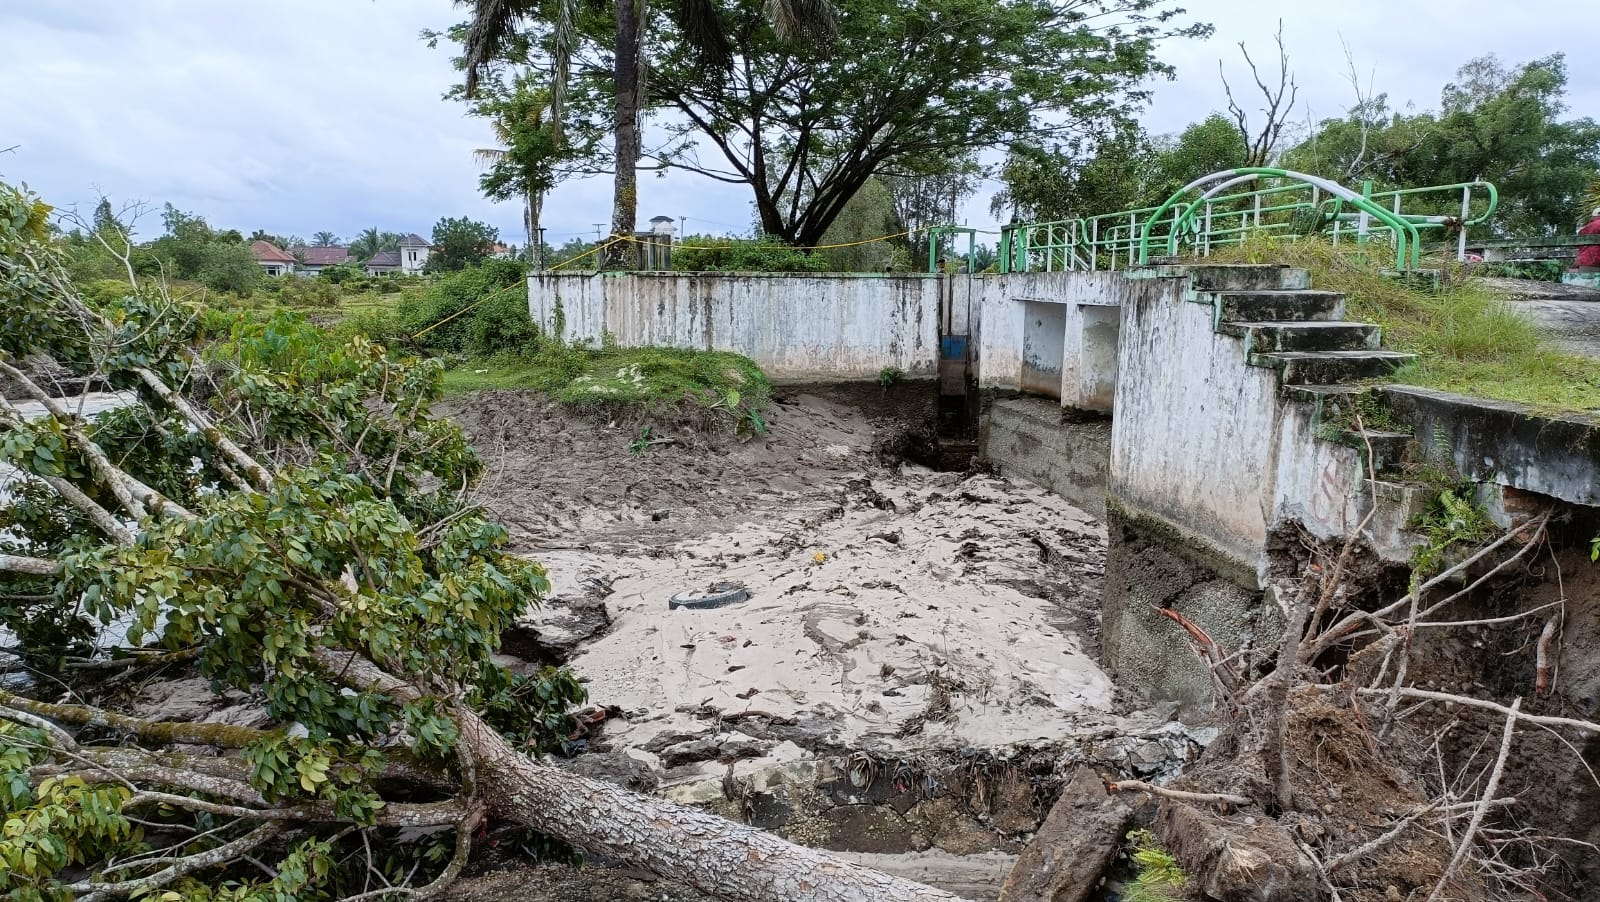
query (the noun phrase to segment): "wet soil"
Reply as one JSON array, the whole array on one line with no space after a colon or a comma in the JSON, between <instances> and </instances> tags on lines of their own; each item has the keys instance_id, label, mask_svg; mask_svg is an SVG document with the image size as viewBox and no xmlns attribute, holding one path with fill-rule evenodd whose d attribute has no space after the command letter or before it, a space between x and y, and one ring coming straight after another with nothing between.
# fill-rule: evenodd
<instances>
[{"instance_id":1,"label":"wet soil","mask_svg":"<svg viewBox=\"0 0 1600 902\"><path fill-rule=\"evenodd\" d=\"M780 389L764 434L742 443L729 433L653 427L652 437L668 441L630 452L637 427L585 419L528 392L487 392L452 401L449 413L466 428L490 467L477 500L512 531L514 547L550 568L552 596L511 635L506 652L534 663L564 660L586 684L593 702L612 713L568 767L686 801L720 804L723 786L827 769L826 756L860 755L869 760L1009 760L1019 749L1060 747L1157 730L1163 719L1127 710L1096 661L1105 540L1102 524L1034 486L980 473L942 473L896 459L895 449L932 415L932 389L913 386L854 386L842 393L810 387ZM468 880L456 899L699 899L675 886L593 868L579 872L542 866ZM1019 848L1014 841L966 833L956 847L917 842L879 863L890 870L919 869L974 898L993 897L1010 858L982 858ZM713 609L672 608L672 596L730 582L749 590L747 600ZM1104 754L1147 757L1149 767L1166 766L1165 743L1181 751L1194 746L1177 734ZM843 836L817 836L822 845L871 851Z\"/></svg>"}]
</instances>

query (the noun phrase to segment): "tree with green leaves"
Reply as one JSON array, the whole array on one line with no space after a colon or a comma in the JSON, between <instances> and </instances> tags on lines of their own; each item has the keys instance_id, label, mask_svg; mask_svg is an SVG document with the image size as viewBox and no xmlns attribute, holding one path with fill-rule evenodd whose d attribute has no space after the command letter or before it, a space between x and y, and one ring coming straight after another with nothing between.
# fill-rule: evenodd
<instances>
[{"instance_id":1,"label":"tree with green leaves","mask_svg":"<svg viewBox=\"0 0 1600 902\"><path fill-rule=\"evenodd\" d=\"M216 231L200 215L178 210L170 203L165 205L162 217L166 232L148 245L147 253L160 263L161 270L172 277L200 282L215 291L248 294L261 282L262 274L242 236L235 230Z\"/></svg>"},{"instance_id":2,"label":"tree with green leaves","mask_svg":"<svg viewBox=\"0 0 1600 902\"><path fill-rule=\"evenodd\" d=\"M1053 4L1035 0L866 0L840 8L834 38L824 46L787 41L765 22L764 4L755 0L730 1L722 12L732 36L733 69L717 73L697 64L691 38L665 29L652 71L651 98L679 118L675 145L660 152L663 164L751 188L764 232L802 246L816 245L847 203L873 175L934 158L965 158L977 149L1054 141L1098 127L1148 96L1147 79L1171 72L1155 55L1162 38L1206 33L1205 27L1177 24L1182 11L1159 0L1077 0Z\"/></svg>"},{"instance_id":3,"label":"tree with green leaves","mask_svg":"<svg viewBox=\"0 0 1600 902\"><path fill-rule=\"evenodd\" d=\"M1246 165L1249 148L1233 121L1215 112L1177 135L1150 137L1132 120L1119 121L1107 134L1048 148L1031 145L1014 146L999 174L1004 187L991 201L994 216L1010 216L1017 221L1041 221L1088 217L1159 205L1183 186L1201 176Z\"/></svg>"},{"instance_id":4,"label":"tree with green leaves","mask_svg":"<svg viewBox=\"0 0 1600 902\"><path fill-rule=\"evenodd\" d=\"M455 272L486 259L493 253L494 246L498 239L498 230L488 224L471 220L465 217L444 217L437 222L432 231L433 250L428 256L426 272Z\"/></svg>"},{"instance_id":5,"label":"tree with green leaves","mask_svg":"<svg viewBox=\"0 0 1600 902\"><path fill-rule=\"evenodd\" d=\"M576 64L584 66L590 79L606 82L602 91L590 91L591 96L604 96L613 138L611 169L614 178L612 236L632 237L637 221L637 170L643 154L642 120L650 105L644 89L645 57L653 32L649 6L637 0L612 0L609 18L599 14L599 6L586 7L571 0L471 0L472 18L452 34L463 45L464 95L473 98L482 73L508 57L528 63L549 76L552 119L558 131L565 120L568 88ZM669 22L689 47L696 66L709 71L731 71L732 60L730 24L714 0L686 0L654 10L660 24ZM831 33L836 12L830 0L764 0L765 13L773 31L785 39L825 40ZM606 268L625 268L636 255L624 240L606 248ZM577 63L584 46L602 51L608 58L605 65L594 59Z\"/></svg>"},{"instance_id":6,"label":"tree with green leaves","mask_svg":"<svg viewBox=\"0 0 1600 902\"><path fill-rule=\"evenodd\" d=\"M1293 168L1349 182L1370 179L1381 189L1487 180L1498 186L1501 205L1492 225L1501 233L1527 236L1570 232L1587 211L1586 189L1600 165L1600 124L1590 118L1566 118L1568 79L1564 57L1558 54L1510 67L1491 55L1472 60L1458 71L1456 81L1443 88L1439 110L1408 114L1391 111L1383 94L1363 100L1344 117L1323 121L1304 142L1289 151L1285 162ZM1446 199L1436 212L1457 212Z\"/></svg>"},{"instance_id":7,"label":"tree with green leaves","mask_svg":"<svg viewBox=\"0 0 1600 902\"><path fill-rule=\"evenodd\" d=\"M912 259L906 249L907 242L898 239L876 240L905 231L897 215L896 200L890 187L882 181L874 179L867 182L840 214L823 238L824 248L816 252L833 272L879 272L898 266L904 269Z\"/></svg>"},{"instance_id":8,"label":"tree with green leaves","mask_svg":"<svg viewBox=\"0 0 1600 902\"><path fill-rule=\"evenodd\" d=\"M37 669L90 653L89 640L113 625L114 657L93 660L100 670L184 666L257 706L259 726L162 721L114 710L118 695L85 680L69 705L0 688L0 892L19 900L135 898L208 901L433 898L462 871L485 821L531 828L731 900L949 900L943 893L785 842L760 830L574 774L538 760L572 735L571 707L583 700L581 685L563 670L516 675L495 662L501 632L550 586L543 568L506 552L507 533L469 499L483 466L457 427L432 412L441 388L437 361L398 358L360 337L343 342L286 313L265 321L207 316L172 299L158 281L101 303L82 295L62 271L47 222L49 207L26 193L0 184L0 371L44 411L39 417L0 400L0 456L19 473L0 511L0 613ZM87 420L37 382L23 361L41 359L127 390L124 406Z\"/></svg>"},{"instance_id":9,"label":"tree with green leaves","mask_svg":"<svg viewBox=\"0 0 1600 902\"><path fill-rule=\"evenodd\" d=\"M382 231L375 226L364 230L350 243L350 255L358 260L366 260L379 253L384 251L397 249L405 236L399 233Z\"/></svg>"},{"instance_id":10,"label":"tree with green leaves","mask_svg":"<svg viewBox=\"0 0 1600 902\"><path fill-rule=\"evenodd\" d=\"M329 231L319 231L314 234L311 243L312 246L321 247L333 247L339 245L340 240L336 233Z\"/></svg>"},{"instance_id":11,"label":"tree with green leaves","mask_svg":"<svg viewBox=\"0 0 1600 902\"><path fill-rule=\"evenodd\" d=\"M566 140L557 121L551 117L549 92L538 86L537 80L521 72L506 85L495 82L496 91L486 91L481 83L477 96L470 108L474 114L490 119L499 147L474 150L474 156L486 170L480 178L480 188L486 196L495 201L522 201L527 248L534 248L545 195L559 182L558 166L581 155L585 149Z\"/></svg>"}]
</instances>

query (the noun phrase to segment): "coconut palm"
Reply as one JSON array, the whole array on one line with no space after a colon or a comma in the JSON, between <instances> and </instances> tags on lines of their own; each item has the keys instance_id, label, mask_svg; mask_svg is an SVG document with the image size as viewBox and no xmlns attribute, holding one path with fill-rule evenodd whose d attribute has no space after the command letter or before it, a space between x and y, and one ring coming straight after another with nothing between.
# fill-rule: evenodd
<instances>
[{"instance_id":1,"label":"coconut palm","mask_svg":"<svg viewBox=\"0 0 1600 902\"><path fill-rule=\"evenodd\" d=\"M330 231L320 231L313 234L312 246L321 247L332 247L338 245L339 241L339 237L334 233Z\"/></svg>"},{"instance_id":2,"label":"coconut palm","mask_svg":"<svg viewBox=\"0 0 1600 902\"><path fill-rule=\"evenodd\" d=\"M465 41L465 86L469 98L476 92L481 72L506 50L523 25L551 9L552 56L550 117L558 136L573 54L577 39L578 0L556 0L550 8L529 0L457 0L458 5L471 7L472 13ZM642 111L641 78L644 35L643 0L617 0L614 4L616 28L614 60L615 98L613 128L615 155L612 235L631 236L637 219L637 165L642 153L640 119ZM669 13L707 66L724 67L731 61L732 50L716 0L683 0L669 6ZM833 32L835 13L831 0L766 0L767 15L780 37L825 37ZM623 243L608 247L606 266L622 265L630 249Z\"/></svg>"},{"instance_id":3,"label":"coconut palm","mask_svg":"<svg viewBox=\"0 0 1600 902\"><path fill-rule=\"evenodd\" d=\"M525 246L538 252L536 238L544 194L554 185L553 162L563 145L558 121L549 121L547 117L550 106L549 94L535 86L529 78L514 78L508 95L475 105L474 112L490 119L492 130L500 147L474 149L474 159L487 170L479 181L485 195L498 202L518 198L524 202L523 215L527 242Z\"/></svg>"}]
</instances>

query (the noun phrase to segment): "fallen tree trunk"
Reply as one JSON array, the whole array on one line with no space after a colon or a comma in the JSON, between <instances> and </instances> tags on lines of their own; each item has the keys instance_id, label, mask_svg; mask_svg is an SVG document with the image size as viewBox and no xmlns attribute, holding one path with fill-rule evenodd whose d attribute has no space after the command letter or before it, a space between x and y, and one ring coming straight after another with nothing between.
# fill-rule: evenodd
<instances>
[{"instance_id":1,"label":"fallen tree trunk","mask_svg":"<svg viewBox=\"0 0 1600 902\"><path fill-rule=\"evenodd\" d=\"M577 680L543 676L520 685L491 659L505 623L549 588L540 570L502 550L503 531L474 516L464 496L480 470L459 429L422 414L439 393L437 365L393 359L361 337L319 353L323 337L292 321L234 330L236 380L214 383L227 399L198 404L172 386L192 385L188 324L159 285L148 287L151 323L108 318L79 295L44 246L46 206L0 184L0 284L20 273L30 288L21 307L0 304L0 315L69 324L78 331L37 348L30 333L0 342L0 367L46 403L46 419L28 420L0 398L0 431L10 433L10 462L55 491L49 512L73 528L72 543L44 529L0 560L0 575L32 597L67 604L41 609L73 625L87 608L105 623L119 616L196 650L213 681L263 692L278 723L297 722L300 731L146 721L93 706L53 704L0 692L0 717L42 732L0 748L0 779L12 794L0 798L0 822L42 825L0 835L0 891L44 886L78 897L183 896L188 884L233 879L222 870L242 859L271 875L261 894L290 899L343 864L370 830L422 817L455 830L455 853L424 887L411 884L426 861L419 856L398 883L348 898L428 898L444 890L468 862L473 832L485 816L543 831L589 853L623 861L732 902L934 902L954 895L857 865L712 814L575 775L526 755L485 720L484 711L526 726L531 749L562 736L546 725L568 712ZM166 437L154 450L110 430L91 429L6 360L51 351L106 366L89 377L135 376L151 397L137 400L141 434ZM209 820L158 838L163 849L132 848L123 809L145 805ZM383 792L395 781L451 798L420 804ZM256 860L296 842L293 867L272 868ZM145 748L95 747L103 730L129 735ZM158 754L170 744L196 744L241 752ZM194 836L223 840L221 846L185 854ZM77 862L58 852L75 843L93 851ZM63 806L80 806L94 817L60 818ZM351 688L384 694L396 704L352 695ZM90 728L81 739L51 722ZM97 872L85 882L68 865ZM459 768L437 766L454 751Z\"/></svg>"},{"instance_id":2,"label":"fallen tree trunk","mask_svg":"<svg viewBox=\"0 0 1600 902\"><path fill-rule=\"evenodd\" d=\"M486 800L490 816L528 826L560 837L586 851L627 862L720 898L739 902L928 902L959 899L954 895L846 861L695 808L637 794L600 781L576 775L531 759L513 749L494 730L463 723L463 741L479 768L479 780L495 789Z\"/></svg>"},{"instance_id":3,"label":"fallen tree trunk","mask_svg":"<svg viewBox=\"0 0 1600 902\"><path fill-rule=\"evenodd\" d=\"M731 902L957 902L961 897L789 842L766 831L740 824L703 810L636 793L537 761L514 748L473 710L458 709L451 715L460 730L460 752L474 773L479 800L491 818L541 830L591 854L619 860ZM420 695L414 686L385 672L365 658L345 652L324 649L317 654L321 666L352 687L385 692L404 702Z\"/></svg>"}]
</instances>

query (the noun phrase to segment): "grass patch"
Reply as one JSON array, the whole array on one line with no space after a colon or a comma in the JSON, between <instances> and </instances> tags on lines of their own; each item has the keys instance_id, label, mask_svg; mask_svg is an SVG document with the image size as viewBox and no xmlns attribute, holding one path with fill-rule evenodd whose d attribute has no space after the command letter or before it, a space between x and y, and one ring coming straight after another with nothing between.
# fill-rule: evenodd
<instances>
[{"instance_id":1,"label":"grass patch","mask_svg":"<svg viewBox=\"0 0 1600 902\"><path fill-rule=\"evenodd\" d=\"M1281 263L1309 270L1314 288L1345 293L1348 319L1381 325L1384 347L1418 354L1418 361L1395 374L1390 380L1474 396L1523 403L1547 412L1600 409L1600 361L1568 354L1550 345L1539 326L1479 280L1463 275L1451 262L1441 264L1443 275L1438 290L1383 274L1384 255L1374 250L1364 258L1359 248L1349 243L1336 247L1323 238L1284 239L1258 235L1237 246L1220 250L1211 257L1214 262Z\"/></svg>"},{"instance_id":2,"label":"grass patch","mask_svg":"<svg viewBox=\"0 0 1600 902\"><path fill-rule=\"evenodd\" d=\"M748 358L734 353L665 348L590 348L547 344L524 354L503 354L488 358L467 358L444 372L444 388L447 395L492 389L529 389L545 393L562 404L593 414L629 421L692 422L707 425L730 425L741 431L765 431L762 413L771 399L771 384L757 365Z\"/></svg>"}]
</instances>

